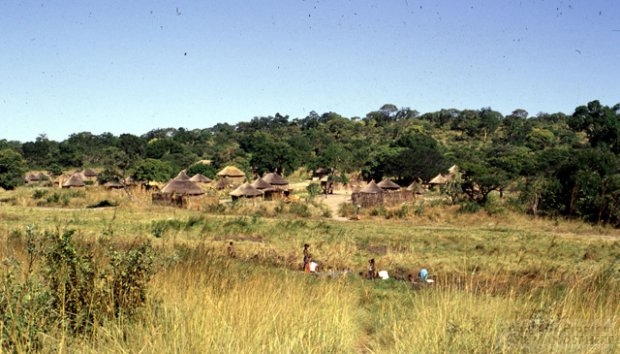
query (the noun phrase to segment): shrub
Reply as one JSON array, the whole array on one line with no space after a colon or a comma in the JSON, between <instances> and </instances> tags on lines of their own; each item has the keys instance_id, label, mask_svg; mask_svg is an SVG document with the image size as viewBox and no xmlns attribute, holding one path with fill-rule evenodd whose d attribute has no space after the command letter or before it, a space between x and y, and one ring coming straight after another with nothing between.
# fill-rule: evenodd
<instances>
[{"instance_id":1,"label":"shrub","mask_svg":"<svg viewBox=\"0 0 620 354\"><path fill-rule=\"evenodd\" d=\"M311 213L308 205L307 204L299 203L291 203L289 207L289 211L297 216L302 217L310 217Z\"/></svg>"},{"instance_id":2,"label":"shrub","mask_svg":"<svg viewBox=\"0 0 620 354\"><path fill-rule=\"evenodd\" d=\"M37 199L42 199L46 194L47 196L48 191L46 190L40 189L36 189L33 193L33 194L32 198L36 200Z\"/></svg>"},{"instance_id":3,"label":"shrub","mask_svg":"<svg viewBox=\"0 0 620 354\"><path fill-rule=\"evenodd\" d=\"M129 321L134 319L147 300L147 286L154 273L155 252L149 243L133 246L128 251L109 250L105 257L95 257L95 253L88 247L80 246L72 240L73 230L50 232L38 236L30 226L26 234L26 251L29 257L29 263L25 272L20 269L21 265L14 258L2 263L7 267L0 279L0 352L31 352L38 351L42 348L40 333L48 333L59 329L64 333L71 335L80 335L88 333L98 324L111 320ZM25 273L25 280L21 281L17 277ZM42 262L41 266L34 267L33 262ZM15 233L15 237L21 240L22 236Z\"/></svg>"},{"instance_id":4,"label":"shrub","mask_svg":"<svg viewBox=\"0 0 620 354\"><path fill-rule=\"evenodd\" d=\"M309 199L313 199L322 192L322 189L320 185L316 183L311 183L306 187L306 191L307 189Z\"/></svg>"},{"instance_id":5,"label":"shrub","mask_svg":"<svg viewBox=\"0 0 620 354\"><path fill-rule=\"evenodd\" d=\"M46 309L47 294L39 283L34 282L29 279L21 284L17 278L21 272L20 265L14 258L9 258L2 263L6 268L0 281L0 324L0 352L33 352L41 349L41 344L38 333L45 329L45 320L41 315L41 311Z\"/></svg>"},{"instance_id":6,"label":"shrub","mask_svg":"<svg viewBox=\"0 0 620 354\"><path fill-rule=\"evenodd\" d=\"M414 214L417 216L422 216L424 212L425 206L424 201L420 201L422 202L416 204Z\"/></svg>"},{"instance_id":7,"label":"shrub","mask_svg":"<svg viewBox=\"0 0 620 354\"><path fill-rule=\"evenodd\" d=\"M111 292L114 303L114 318L133 318L145 303L147 299L147 289L148 283L154 274L154 265L155 253L153 248L150 243L145 243L133 249L131 249L126 252L112 251L110 255L110 260L109 269L112 276L106 292Z\"/></svg>"},{"instance_id":8,"label":"shrub","mask_svg":"<svg viewBox=\"0 0 620 354\"><path fill-rule=\"evenodd\" d=\"M59 193L52 193L54 194L50 195L46 198L46 202L49 204L54 204L59 203L61 197Z\"/></svg>"},{"instance_id":9,"label":"shrub","mask_svg":"<svg viewBox=\"0 0 620 354\"><path fill-rule=\"evenodd\" d=\"M47 232L46 236L49 246L45 253L45 267L43 271L44 280L49 290L51 310L49 314L52 321L65 325L70 332L77 333L83 332L96 322L96 313L102 311L105 307L99 308L102 304L98 301L93 302L93 299L103 299L99 286L95 286L97 280L100 276L100 270L96 265L92 253L79 250L71 240L74 230L68 230L59 235Z\"/></svg>"}]
</instances>

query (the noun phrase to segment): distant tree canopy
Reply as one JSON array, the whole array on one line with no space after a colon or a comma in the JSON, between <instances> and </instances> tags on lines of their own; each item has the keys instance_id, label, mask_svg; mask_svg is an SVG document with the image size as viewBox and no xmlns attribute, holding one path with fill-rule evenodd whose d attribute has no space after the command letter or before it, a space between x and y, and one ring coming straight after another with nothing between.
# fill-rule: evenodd
<instances>
[{"instance_id":1,"label":"distant tree canopy","mask_svg":"<svg viewBox=\"0 0 620 354\"><path fill-rule=\"evenodd\" d=\"M24 175L27 171L27 167L25 161L19 153L11 149L6 148L1 150L0 151L0 187L7 190L11 190L23 184L24 184Z\"/></svg>"},{"instance_id":2,"label":"distant tree canopy","mask_svg":"<svg viewBox=\"0 0 620 354\"><path fill-rule=\"evenodd\" d=\"M345 173L361 174L365 180L391 178L403 185L414 180L426 181L456 163L463 173L458 192L470 201L486 205L492 191L518 190L525 210L542 215L561 215L620 226L620 164L618 158L620 151L620 105L606 106L595 100L577 107L571 115L560 113L538 113L535 117L519 108L505 116L489 107L462 110L451 108L421 114L414 109L387 103L361 117L346 118L335 112L318 113L312 110L306 117L294 118L278 113L272 116L254 117L250 121L234 124L222 123L203 129L168 128L154 129L140 136L122 134L117 137L109 133L97 135L86 132L72 134L65 141L55 142L40 134L34 142L18 142L0 141L3 159L2 184L13 189L23 177L24 168L59 173L64 170L96 166L106 171L106 176L130 176L142 181L166 181L183 169L213 178L218 170L231 163L255 174L277 171L286 175L300 168L312 171L322 167ZM195 164L201 160L210 160L210 165Z\"/></svg>"}]
</instances>

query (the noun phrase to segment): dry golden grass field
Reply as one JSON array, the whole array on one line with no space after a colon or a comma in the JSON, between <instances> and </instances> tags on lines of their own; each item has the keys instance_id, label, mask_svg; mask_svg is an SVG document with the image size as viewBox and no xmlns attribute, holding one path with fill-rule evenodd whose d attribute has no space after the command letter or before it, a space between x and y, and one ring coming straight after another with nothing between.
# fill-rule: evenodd
<instances>
[{"instance_id":1,"label":"dry golden grass field","mask_svg":"<svg viewBox=\"0 0 620 354\"><path fill-rule=\"evenodd\" d=\"M347 198L320 196L310 200L303 196L293 201L246 201L239 203L219 203L216 195L192 201L187 209L152 205L147 193L135 190L130 197L124 192L89 187L81 190L23 188L0 193L0 347L2 352L111 353L462 353L609 353L620 352L620 232L612 228L559 219L533 218L511 211L507 201L495 200L493 208L466 214L437 200L418 200L394 207L361 210L359 220L350 220L356 209L333 201ZM321 266L319 274L309 275L300 270L304 242ZM376 259L378 270L388 270L390 280L369 280L364 277L370 257ZM435 284L410 283L406 277L422 268L428 269ZM227 244L235 244L236 257L227 255Z\"/></svg>"}]
</instances>

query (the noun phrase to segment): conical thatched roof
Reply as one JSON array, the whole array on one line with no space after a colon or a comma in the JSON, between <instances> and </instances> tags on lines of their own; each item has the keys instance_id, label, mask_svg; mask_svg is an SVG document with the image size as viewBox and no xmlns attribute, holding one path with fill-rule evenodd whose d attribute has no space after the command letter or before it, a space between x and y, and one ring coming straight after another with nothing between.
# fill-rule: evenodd
<instances>
[{"instance_id":1,"label":"conical thatched roof","mask_svg":"<svg viewBox=\"0 0 620 354\"><path fill-rule=\"evenodd\" d=\"M406 188L407 191L411 191L415 193L416 194L424 194L426 191L423 186L418 183L414 181Z\"/></svg>"},{"instance_id":2,"label":"conical thatched roof","mask_svg":"<svg viewBox=\"0 0 620 354\"><path fill-rule=\"evenodd\" d=\"M381 189L386 190L396 190L400 189L400 186L392 181L388 179L385 179L383 180L377 184Z\"/></svg>"},{"instance_id":3,"label":"conical thatched roof","mask_svg":"<svg viewBox=\"0 0 620 354\"><path fill-rule=\"evenodd\" d=\"M182 171L175 178L170 181L161 189L161 193L169 193L191 195L200 195L206 193L194 182L190 181L189 176L184 172L186 171Z\"/></svg>"},{"instance_id":4,"label":"conical thatched roof","mask_svg":"<svg viewBox=\"0 0 620 354\"><path fill-rule=\"evenodd\" d=\"M443 184L447 183L448 179L441 174L439 174L429 181L429 184Z\"/></svg>"},{"instance_id":5,"label":"conical thatched roof","mask_svg":"<svg viewBox=\"0 0 620 354\"><path fill-rule=\"evenodd\" d=\"M273 186L282 186L287 185L290 183L288 181L278 174L273 172L265 175L262 179L266 182Z\"/></svg>"},{"instance_id":6,"label":"conical thatched roof","mask_svg":"<svg viewBox=\"0 0 620 354\"><path fill-rule=\"evenodd\" d=\"M270 190L272 189L272 185L267 182L263 179L259 177L256 180L252 182L252 186L259 190Z\"/></svg>"},{"instance_id":7,"label":"conical thatched roof","mask_svg":"<svg viewBox=\"0 0 620 354\"><path fill-rule=\"evenodd\" d=\"M73 173L70 178L62 184L63 189L64 188L79 187L84 187L85 185L80 173Z\"/></svg>"},{"instance_id":8,"label":"conical thatched roof","mask_svg":"<svg viewBox=\"0 0 620 354\"><path fill-rule=\"evenodd\" d=\"M245 177L245 173L238 168L234 166L227 166L217 173L217 176L222 177Z\"/></svg>"},{"instance_id":9,"label":"conical thatched roof","mask_svg":"<svg viewBox=\"0 0 620 354\"><path fill-rule=\"evenodd\" d=\"M456 165L451 166L448 170L448 171L450 175L454 175L458 173L459 171L459 167Z\"/></svg>"},{"instance_id":10,"label":"conical thatched roof","mask_svg":"<svg viewBox=\"0 0 620 354\"><path fill-rule=\"evenodd\" d=\"M359 193L368 194L378 194L383 192L383 190L372 180L371 182L359 191Z\"/></svg>"},{"instance_id":11,"label":"conical thatched roof","mask_svg":"<svg viewBox=\"0 0 620 354\"><path fill-rule=\"evenodd\" d=\"M185 171L186 170L183 170L179 172L179 174L173 179L180 180L190 180L190 178Z\"/></svg>"},{"instance_id":12,"label":"conical thatched roof","mask_svg":"<svg viewBox=\"0 0 620 354\"><path fill-rule=\"evenodd\" d=\"M258 196L263 194L263 192L257 189L251 184L247 182L241 185L231 192L229 194L234 197L245 197L250 198Z\"/></svg>"},{"instance_id":13,"label":"conical thatched roof","mask_svg":"<svg viewBox=\"0 0 620 354\"><path fill-rule=\"evenodd\" d=\"M219 190L225 189L231 186L232 185L232 181L230 179L226 178L220 178L215 185L215 188Z\"/></svg>"},{"instance_id":14,"label":"conical thatched roof","mask_svg":"<svg viewBox=\"0 0 620 354\"><path fill-rule=\"evenodd\" d=\"M205 176L199 173L196 174L190 178L190 181L201 183L208 183L212 181L212 180Z\"/></svg>"},{"instance_id":15,"label":"conical thatched roof","mask_svg":"<svg viewBox=\"0 0 620 354\"><path fill-rule=\"evenodd\" d=\"M89 168L86 168L82 173L83 176L88 178L95 177L98 175L97 172Z\"/></svg>"}]
</instances>

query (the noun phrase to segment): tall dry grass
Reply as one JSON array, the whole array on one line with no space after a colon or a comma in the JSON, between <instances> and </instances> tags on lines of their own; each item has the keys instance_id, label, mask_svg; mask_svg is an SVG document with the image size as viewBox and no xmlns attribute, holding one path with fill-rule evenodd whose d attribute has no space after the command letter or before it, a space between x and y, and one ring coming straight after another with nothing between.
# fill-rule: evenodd
<instances>
[{"instance_id":1,"label":"tall dry grass","mask_svg":"<svg viewBox=\"0 0 620 354\"><path fill-rule=\"evenodd\" d=\"M191 353L219 352L226 353L286 353L293 352L316 353L344 353L357 351L360 328L356 319L359 315L356 292L343 281L320 282L296 272L276 271L262 267L252 267L212 256L208 253L199 259L180 262L159 273L153 283L153 301L146 311L142 322L121 327L117 324L111 324L100 329L98 337L71 343L71 348L83 352L120 352L131 351L172 353L176 352Z\"/></svg>"},{"instance_id":2,"label":"tall dry grass","mask_svg":"<svg viewBox=\"0 0 620 354\"><path fill-rule=\"evenodd\" d=\"M388 219L363 214L361 221L336 222L317 217L299 217L277 209L282 205L248 203L209 212L201 208L189 210L149 205L147 195L137 195L130 201L119 195L119 207L98 209L35 207L24 193L22 202L0 204L0 260L14 256L27 263L19 237L28 224L41 229L74 229L81 240L129 245L137 239L150 239L158 251L158 271L149 286L149 300L138 321L100 323L90 335L76 337L62 331L39 333L47 351L64 352L336 352L340 353L447 352L501 353L524 352L578 352L607 353L620 351L620 325L619 268L620 246L618 230L571 221L536 219L506 211L499 214L479 213L465 214L444 205L427 205L422 212ZM387 269L393 277L400 278L425 266L437 282L431 287L414 289L402 280L370 281L361 279L356 272L365 270L368 258L376 258L379 269ZM303 243L310 243L313 256L327 269L351 269L353 275L336 279L308 276L298 271ZM233 240L237 249L237 259L227 259L225 246ZM114 197L103 194L89 197L88 203Z\"/></svg>"}]
</instances>

